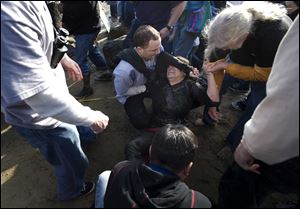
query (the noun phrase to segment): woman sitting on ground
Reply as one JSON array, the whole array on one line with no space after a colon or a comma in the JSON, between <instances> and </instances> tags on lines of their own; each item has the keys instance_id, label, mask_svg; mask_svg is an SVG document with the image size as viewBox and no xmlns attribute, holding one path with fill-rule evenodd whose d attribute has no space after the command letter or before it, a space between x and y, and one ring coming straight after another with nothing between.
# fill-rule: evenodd
<instances>
[{"instance_id":1,"label":"woman sitting on ground","mask_svg":"<svg viewBox=\"0 0 300 209\"><path fill-rule=\"evenodd\" d=\"M150 91L152 102L152 112L149 126L150 130L155 132L157 130L161 127L167 124L185 124L185 118L191 110L202 105L205 105L209 107L209 113L210 117L217 121L220 116L216 108L219 103L219 95L214 78L213 73L207 73L208 85L206 90L198 83L188 78L190 70L186 67L189 62L188 60L182 57L175 57L167 55L161 60L160 60L158 72L163 72L159 74L157 81L152 84ZM147 155L148 149L151 143L151 139L154 133L146 133L141 136L133 140L128 144L125 152L126 158L130 160L137 159L143 159L142 156Z\"/></svg>"}]
</instances>

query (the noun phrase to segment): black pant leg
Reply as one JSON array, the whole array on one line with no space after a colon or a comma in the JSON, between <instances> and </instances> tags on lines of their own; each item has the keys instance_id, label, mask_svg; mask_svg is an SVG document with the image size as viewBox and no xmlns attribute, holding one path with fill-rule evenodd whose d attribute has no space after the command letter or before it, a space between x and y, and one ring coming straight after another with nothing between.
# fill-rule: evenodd
<instances>
[{"instance_id":1,"label":"black pant leg","mask_svg":"<svg viewBox=\"0 0 300 209\"><path fill-rule=\"evenodd\" d=\"M144 103L144 99L146 95L145 93L144 93L129 97L124 105L125 109L126 112L132 125L137 129L143 129L148 128L150 119L150 114L148 113Z\"/></svg>"}]
</instances>

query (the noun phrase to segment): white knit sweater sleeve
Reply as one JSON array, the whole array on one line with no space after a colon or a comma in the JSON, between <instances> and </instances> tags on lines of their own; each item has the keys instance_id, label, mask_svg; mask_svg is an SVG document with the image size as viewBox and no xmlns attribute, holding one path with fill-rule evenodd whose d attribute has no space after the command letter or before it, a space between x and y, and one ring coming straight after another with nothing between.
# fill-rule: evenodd
<instances>
[{"instance_id":1,"label":"white knit sweater sleeve","mask_svg":"<svg viewBox=\"0 0 300 209\"><path fill-rule=\"evenodd\" d=\"M57 89L49 87L45 90L25 100L26 103L37 113L42 117L51 117L56 119L60 121L76 125L91 126L95 121L98 116L102 114L101 112L92 110L88 107L83 105L79 102L71 95L65 91L57 91Z\"/></svg>"},{"instance_id":2,"label":"white knit sweater sleeve","mask_svg":"<svg viewBox=\"0 0 300 209\"><path fill-rule=\"evenodd\" d=\"M267 85L267 96L257 107L251 119L245 125L242 143L253 157L263 161L268 164L274 164L279 163L299 155L299 18L298 16L282 41L278 49Z\"/></svg>"}]
</instances>

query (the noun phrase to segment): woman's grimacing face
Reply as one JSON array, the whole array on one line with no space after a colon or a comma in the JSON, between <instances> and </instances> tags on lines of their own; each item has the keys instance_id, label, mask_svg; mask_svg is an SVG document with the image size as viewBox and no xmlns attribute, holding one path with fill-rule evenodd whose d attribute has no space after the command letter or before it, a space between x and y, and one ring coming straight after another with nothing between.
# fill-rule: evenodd
<instances>
[{"instance_id":1,"label":"woman's grimacing face","mask_svg":"<svg viewBox=\"0 0 300 209\"><path fill-rule=\"evenodd\" d=\"M167 76L168 80L172 79L177 80L184 79L186 75L185 74L184 72L183 72L177 68L171 65L169 65L169 67L167 69Z\"/></svg>"}]
</instances>

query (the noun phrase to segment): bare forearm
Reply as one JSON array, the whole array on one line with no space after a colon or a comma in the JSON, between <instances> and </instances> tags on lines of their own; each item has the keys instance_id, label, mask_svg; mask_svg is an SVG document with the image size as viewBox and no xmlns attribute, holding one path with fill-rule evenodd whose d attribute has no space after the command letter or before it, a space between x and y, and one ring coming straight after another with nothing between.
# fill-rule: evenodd
<instances>
[{"instance_id":1,"label":"bare forearm","mask_svg":"<svg viewBox=\"0 0 300 209\"><path fill-rule=\"evenodd\" d=\"M207 81L208 85L207 90L207 94L211 100L215 102L219 102L219 93L214 77L212 73L208 73L207 76Z\"/></svg>"},{"instance_id":2,"label":"bare forearm","mask_svg":"<svg viewBox=\"0 0 300 209\"><path fill-rule=\"evenodd\" d=\"M168 25L175 25L177 22L179 18L183 12L185 8L187 1L182 1L182 2L177 5L177 6L173 8L171 12L171 16L168 22Z\"/></svg>"}]
</instances>

